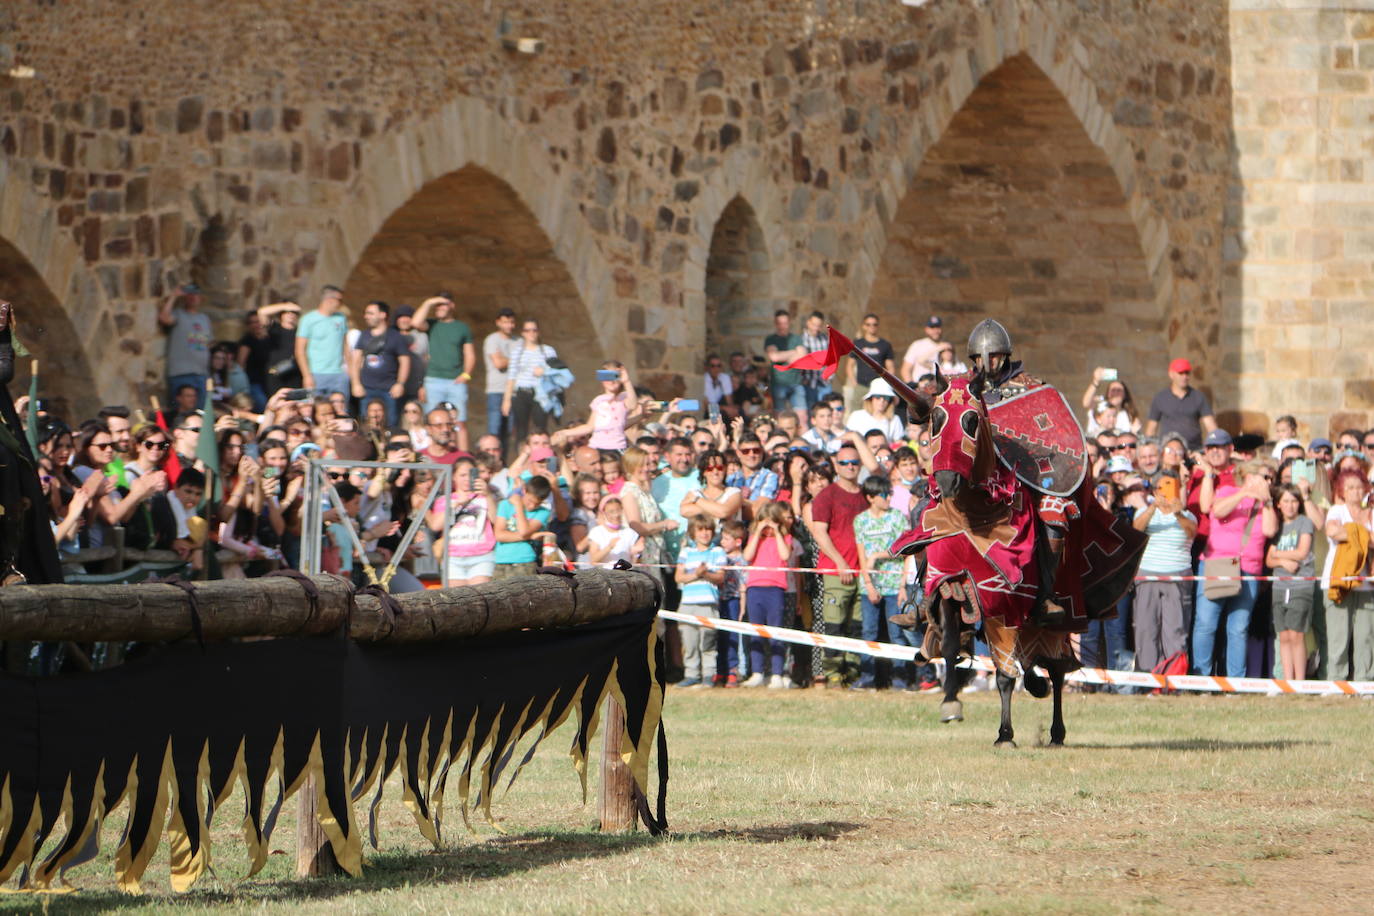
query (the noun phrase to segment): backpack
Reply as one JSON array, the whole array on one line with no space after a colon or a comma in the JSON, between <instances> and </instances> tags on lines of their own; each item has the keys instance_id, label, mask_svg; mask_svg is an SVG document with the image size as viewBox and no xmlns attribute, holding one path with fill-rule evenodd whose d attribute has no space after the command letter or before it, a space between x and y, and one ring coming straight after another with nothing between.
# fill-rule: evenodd
<instances>
[{"instance_id":1,"label":"backpack","mask_svg":"<svg viewBox=\"0 0 1374 916\"><path fill-rule=\"evenodd\" d=\"M1189 669L1188 658L1186 651L1180 651L1166 657L1156 664L1152 670L1154 674L1169 676L1176 675L1186 675ZM1177 692L1171 688L1156 688L1152 693L1159 694L1171 694Z\"/></svg>"}]
</instances>

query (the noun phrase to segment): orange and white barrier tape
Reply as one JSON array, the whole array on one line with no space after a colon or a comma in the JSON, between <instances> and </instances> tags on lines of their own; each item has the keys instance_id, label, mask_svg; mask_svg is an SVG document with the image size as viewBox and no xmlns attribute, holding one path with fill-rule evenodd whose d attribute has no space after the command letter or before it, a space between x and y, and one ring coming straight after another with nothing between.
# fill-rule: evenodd
<instances>
[{"instance_id":1,"label":"orange and white barrier tape","mask_svg":"<svg viewBox=\"0 0 1374 916\"><path fill-rule=\"evenodd\" d=\"M1263 576L1251 575L1229 576L1177 575L1137 575L1133 581L1138 582L1194 582L1201 581L1224 582L1236 581L1283 582L1322 582L1321 576ZM810 573L820 575L846 573L858 575L866 571L857 569L820 569L808 567L740 565L712 567L713 571ZM673 570L679 564L669 563L635 563L635 568ZM610 568L606 565L586 561L566 561L565 566L576 568ZM1332 580L1349 582L1374 581L1374 576L1343 576ZM883 570L884 574L894 574L897 570Z\"/></svg>"},{"instance_id":2,"label":"orange and white barrier tape","mask_svg":"<svg viewBox=\"0 0 1374 916\"><path fill-rule=\"evenodd\" d=\"M1222 693L1334 695L1374 696L1374 681L1292 680L1191 675L1161 675L1150 672L1135 672L1090 668L1084 668L1067 675L1066 681L1072 683L1101 684L1185 691ZM665 620L801 645L868 655L900 661L915 661L916 649L909 646L815 633L802 630L661 610L658 615ZM981 657L970 661L969 667L986 672L994 671L990 658ZM932 663L943 666L943 659L932 659Z\"/></svg>"}]
</instances>

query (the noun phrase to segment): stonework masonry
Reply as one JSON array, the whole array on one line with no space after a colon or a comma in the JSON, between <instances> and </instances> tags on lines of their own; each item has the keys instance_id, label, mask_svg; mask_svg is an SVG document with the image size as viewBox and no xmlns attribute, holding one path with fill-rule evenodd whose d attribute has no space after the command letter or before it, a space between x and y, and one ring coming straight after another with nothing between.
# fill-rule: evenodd
<instances>
[{"instance_id":1,"label":"stonework masonry","mask_svg":"<svg viewBox=\"0 0 1374 916\"><path fill-rule=\"evenodd\" d=\"M231 334L243 309L291 296L310 306L324 283L345 283L355 316L368 297L412 303L447 288L480 335L501 303L538 316L580 378L577 400L593 392L595 364L615 356L663 395L697 390L707 347L760 346L772 309L819 310L849 332L866 310L879 312L887 336L903 347L934 310L957 340L984 314L1002 317L1024 345L1029 365L1076 392L1093 365L1117 365L1144 402L1163 382L1168 357L1189 356L1220 406L1256 429L1295 406L1315 431L1331 416L1372 419L1374 370L1355 318L1370 300L1364 199L1372 38L1360 12L1221 0L938 0L912 8L893 0L701 0L694 2L559 0L531 6L398 0L360 4L310 0L273 6L193 0L7 4L0 18L0 294L29 303L23 339L43 361L45 384L79 411L161 390L161 350L154 305L174 283L194 279L208 290L219 329ZM505 50L503 36L544 39L538 56ZM33 79L1 75L19 64L34 68ZM1331 348L1351 357L1333 374Z\"/></svg>"}]
</instances>

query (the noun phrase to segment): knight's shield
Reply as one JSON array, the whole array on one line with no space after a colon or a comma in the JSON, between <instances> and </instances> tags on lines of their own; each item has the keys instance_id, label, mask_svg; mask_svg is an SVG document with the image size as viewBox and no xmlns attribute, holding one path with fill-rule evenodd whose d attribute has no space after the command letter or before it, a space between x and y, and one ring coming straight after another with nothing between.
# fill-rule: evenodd
<instances>
[{"instance_id":1,"label":"knight's shield","mask_svg":"<svg viewBox=\"0 0 1374 916\"><path fill-rule=\"evenodd\" d=\"M1083 431L1062 394L1051 385L1042 385L988 407L988 415L999 459L1024 483L1044 493L1060 496L1071 496L1083 481L1088 465Z\"/></svg>"}]
</instances>

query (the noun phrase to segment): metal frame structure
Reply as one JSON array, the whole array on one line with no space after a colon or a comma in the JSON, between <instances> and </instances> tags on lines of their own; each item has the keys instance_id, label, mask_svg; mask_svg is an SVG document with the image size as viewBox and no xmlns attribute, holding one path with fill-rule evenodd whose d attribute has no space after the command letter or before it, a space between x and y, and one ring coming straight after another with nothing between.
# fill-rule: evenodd
<instances>
[{"instance_id":1,"label":"metal frame structure","mask_svg":"<svg viewBox=\"0 0 1374 916\"><path fill-rule=\"evenodd\" d=\"M343 503L328 473L330 469L355 469L427 470L435 474L435 481L421 510L410 518L401 541L388 564L378 576L380 583L387 588L393 574L405 555L442 489L446 505L446 517L441 537L443 548L439 565L442 586L448 587L447 545L453 514L452 485L452 465L427 462L390 462L313 458L308 461L304 497L304 512L302 523L301 566L307 575L320 575L324 529L325 498L329 498L331 507ZM343 521L354 553L365 558L366 552L353 520L344 517Z\"/></svg>"}]
</instances>

